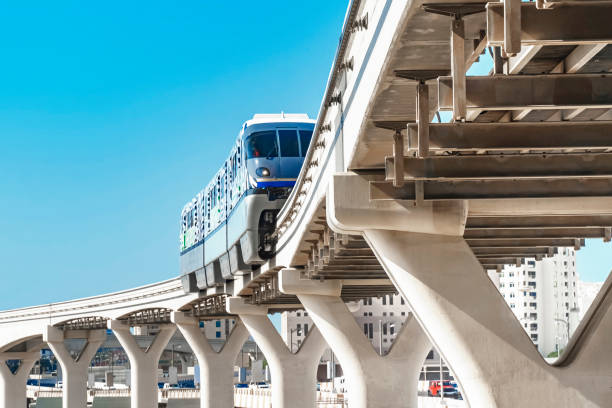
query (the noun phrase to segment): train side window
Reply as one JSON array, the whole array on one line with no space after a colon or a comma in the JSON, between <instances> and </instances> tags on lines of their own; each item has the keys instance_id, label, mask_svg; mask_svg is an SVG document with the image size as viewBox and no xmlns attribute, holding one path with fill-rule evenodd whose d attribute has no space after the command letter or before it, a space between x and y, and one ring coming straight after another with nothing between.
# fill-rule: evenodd
<instances>
[{"instance_id":1,"label":"train side window","mask_svg":"<svg viewBox=\"0 0 612 408\"><path fill-rule=\"evenodd\" d=\"M310 130L300 130L299 132L302 156L303 157L305 156L309 146L312 137L312 133L314 133Z\"/></svg>"},{"instance_id":2,"label":"train side window","mask_svg":"<svg viewBox=\"0 0 612 408\"><path fill-rule=\"evenodd\" d=\"M300 157L299 150L299 144L297 136L297 131L292 129L284 129L282 130L278 130L280 146L280 152L281 157Z\"/></svg>"}]
</instances>

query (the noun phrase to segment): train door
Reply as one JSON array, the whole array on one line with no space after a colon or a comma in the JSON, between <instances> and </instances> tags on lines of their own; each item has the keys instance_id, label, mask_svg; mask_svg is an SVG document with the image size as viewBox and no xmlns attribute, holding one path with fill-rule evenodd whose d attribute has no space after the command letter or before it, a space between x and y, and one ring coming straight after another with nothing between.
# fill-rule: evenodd
<instances>
[{"instance_id":1,"label":"train door","mask_svg":"<svg viewBox=\"0 0 612 408\"><path fill-rule=\"evenodd\" d=\"M294 129L278 129L278 133L280 152L280 174L279 178L286 179L294 179L298 177L302 164L303 160L300 154L300 149L297 129L293 128Z\"/></svg>"}]
</instances>

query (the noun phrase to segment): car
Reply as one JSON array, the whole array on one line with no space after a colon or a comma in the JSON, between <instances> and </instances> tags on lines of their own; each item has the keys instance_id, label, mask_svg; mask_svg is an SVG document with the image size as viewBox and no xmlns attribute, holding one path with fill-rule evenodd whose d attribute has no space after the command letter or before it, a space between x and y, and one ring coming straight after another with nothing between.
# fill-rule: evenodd
<instances>
[{"instance_id":1,"label":"car","mask_svg":"<svg viewBox=\"0 0 612 408\"><path fill-rule=\"evenodd\" d=\"M459 394L456 384L455 384L450 381L443 381L444 392L444 396L450 398L458 398ZM441 391L440 381L431 381L428 390L428 396L432 396L434 397L440 395Z\"/></svg>"}]
</instances>

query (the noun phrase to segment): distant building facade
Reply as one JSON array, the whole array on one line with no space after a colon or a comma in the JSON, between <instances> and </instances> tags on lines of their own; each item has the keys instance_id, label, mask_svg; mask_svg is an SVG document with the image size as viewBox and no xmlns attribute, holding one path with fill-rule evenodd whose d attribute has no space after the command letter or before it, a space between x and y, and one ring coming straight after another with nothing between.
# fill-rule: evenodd
<instances>
[{"instance_id":1,"label":"distant building facade","mask_svg":"<svg viewBox=\"0 0 612 408\"><path fill-rule=\"evenodd\" d=\"M581 305L578 288L579 278L576 268L576 253L574 248L557 248L557 254L537 262L535 258L527 258L522 266L507 265L498 273L489 271L489 274L510 308L542 355L546 356L550 353L563 348L568 344L568 338L577 326L580 318L579 313Z\"/></svg>"}]
</instances>

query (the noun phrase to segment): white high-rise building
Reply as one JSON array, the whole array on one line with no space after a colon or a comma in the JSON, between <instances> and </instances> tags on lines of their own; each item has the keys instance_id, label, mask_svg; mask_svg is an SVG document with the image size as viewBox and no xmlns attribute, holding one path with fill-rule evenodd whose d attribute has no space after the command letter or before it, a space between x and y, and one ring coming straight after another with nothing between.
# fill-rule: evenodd
<instances>
[{"instance_id":1,"label":"white high-rise building","mask_svg":"<svg viewBox=\"0 0 612 408\"><path fill-rule=\"evenodd\" d=\"M578 288L579 277L576 270L574 248L558 248L558 252L552 256L537 262L534 258L527 258L522 266L506 265L499 274L489 273L500 292L519 321L542 355L546 356L550 353L565 347L571 334L578 324L580 306Z\"/></svg>"},{"instance_id":2,"label":"white high-rise building","mask_svg":"<svg viewBox=\"0 0 612 408\"><path fill-rule=\"evenodd\" d=\"M578 289L579 309L579 320L582 320L585 314L591 305L593 301L600 291L603 285L603 282L587 282L579 281L577 285Z\"/></svg>"}]
</instances>

